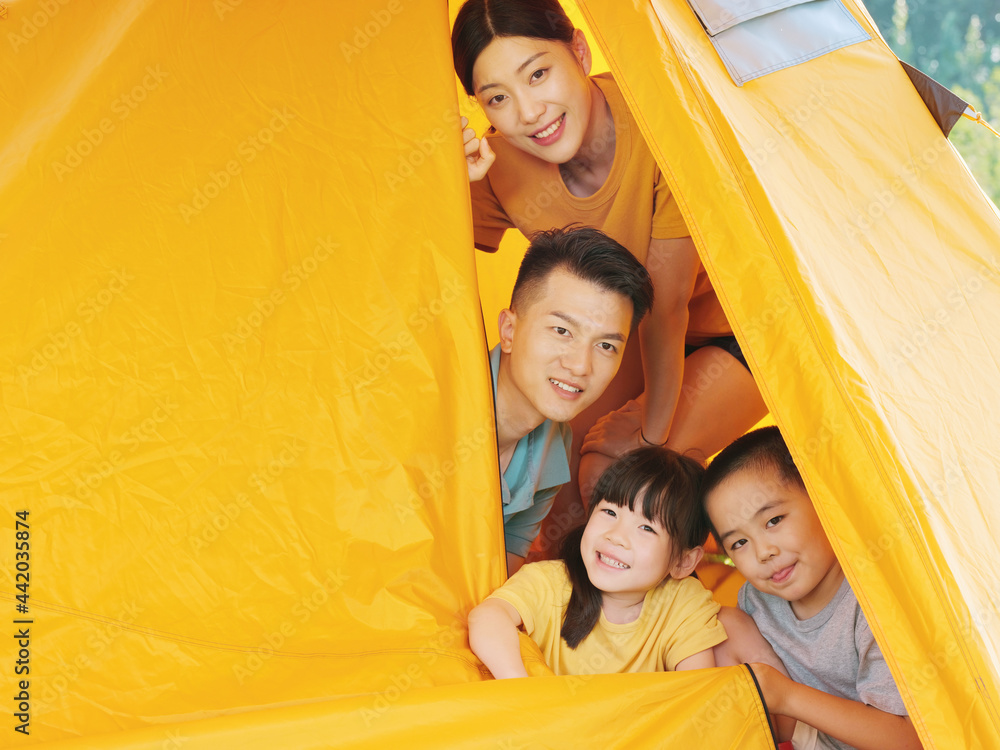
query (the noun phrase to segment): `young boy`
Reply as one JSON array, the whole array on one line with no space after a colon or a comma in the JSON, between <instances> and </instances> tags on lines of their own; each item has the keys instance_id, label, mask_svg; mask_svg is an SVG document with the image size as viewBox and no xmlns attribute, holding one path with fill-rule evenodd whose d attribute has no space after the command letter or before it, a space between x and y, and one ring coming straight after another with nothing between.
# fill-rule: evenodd
<instances>
[{"instance_id":1,"label":"young boy","mask_svg":"<svg viewBox=\"0 0 1000 750\"><path fill-rule=\"evenodd\" d=\"M627 341L652 304L653 289L649 274L639 261L620 244L593 228L555 229L535 234L522 262L512 294L511 305L499 314L500 343L490 354L494 388L508 574L512 575L521 565L559 488L571 479L568 457L572 436L568 422L602 394L618 370Z\"/></svg>"},{"instance_id":2,"label":"young boy","mask_svg":"<svg viewBox=\"0 0 1000 750\"><path fill-rule=\"evenodd\" d=\"M701 493L714 535L747 580L738 597L740 609L750 614L787 669L790 679L768 665L752 664L769 710L817 728L819 747L881 750L922 747L879 648L823 530L800 475L777 428L771 427L749 432L721 452L708 468Z\"/></svg>"}]
</instances>

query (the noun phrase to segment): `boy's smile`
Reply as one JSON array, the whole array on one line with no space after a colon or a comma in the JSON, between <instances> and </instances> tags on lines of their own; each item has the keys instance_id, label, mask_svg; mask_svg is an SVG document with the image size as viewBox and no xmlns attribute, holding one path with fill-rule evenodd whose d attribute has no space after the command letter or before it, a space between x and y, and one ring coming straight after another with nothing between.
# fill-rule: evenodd
<instances>
[{"instance_id":1,"label":"boy's smile","mask_svg":"<svg viewBox=\"0 0 1000 750\"><path fill-rule=\"evenodd\" d=\"M784 482L775 471L744 469L732 475L711 491L706 501L707 511L725 549L740 572L758 590L789 601L793 612L800 620L815 616L832 599L843 579L843 573L808 495L796 482Z\"/></svg>"}]
</instances>

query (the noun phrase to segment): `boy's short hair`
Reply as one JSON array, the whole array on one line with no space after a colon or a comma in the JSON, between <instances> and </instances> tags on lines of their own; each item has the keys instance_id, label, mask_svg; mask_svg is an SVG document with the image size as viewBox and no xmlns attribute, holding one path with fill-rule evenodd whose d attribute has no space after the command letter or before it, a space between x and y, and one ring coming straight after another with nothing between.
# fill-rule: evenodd
<instances>
[{"instance_id":1,"label":"boy's short hair","mask_svg":"<svg viewBox=\"0 0 1000 750\"><path fill-rule=\"evenodd\" d=\"M734 441L717 455L708 466L703 479L701 493L702 501L701 505L714 537L719 542L717 531L707 515L707 499L711 492L732 475L745 471L760 473L769 471L778 475L783 482L796 484L804 490L805 486L800 473L780 432L776 426L769 426L749 432Z\"/></svg>"},{"instance_id":2,"label":"boy's short hair","mask_svg":"<svg viewBox=\"0 0 1000 750\"><path fill-rule=\"evenodd\" d=\"M603 290L616 293L630 300L633 308L632 329L636 328L653 303L653 285L647 270L625 247L599 230L589 227L570 226L535 233L521 264L512 294L511 307L515 312L534 303L548 277L554 270L562 269L579 278L593 283Z\"/></svg>"}]
</instances>

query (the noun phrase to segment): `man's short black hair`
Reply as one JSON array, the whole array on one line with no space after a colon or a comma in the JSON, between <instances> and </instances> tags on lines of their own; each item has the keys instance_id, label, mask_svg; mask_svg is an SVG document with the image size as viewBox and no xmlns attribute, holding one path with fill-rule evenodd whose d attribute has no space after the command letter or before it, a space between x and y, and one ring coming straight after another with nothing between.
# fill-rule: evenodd
<instances>
[{"instance_id":1,"label":"man's short black hair","mask_svg":"<svg viewBox=\"0 0 1000 750\"><path fill-rule=\"evenodd\" d=\"M533 235L528 249L521 264L512 294L511 307L515 312L534 303L549 275L557 269L564 270L581 279L593 283L603 290L619 294L632 301L632 329L636 328L653 303L653 285L647 270L625 247L599 230L591 227L571 226L539 232Z\"/></svg>"}]
</instances>

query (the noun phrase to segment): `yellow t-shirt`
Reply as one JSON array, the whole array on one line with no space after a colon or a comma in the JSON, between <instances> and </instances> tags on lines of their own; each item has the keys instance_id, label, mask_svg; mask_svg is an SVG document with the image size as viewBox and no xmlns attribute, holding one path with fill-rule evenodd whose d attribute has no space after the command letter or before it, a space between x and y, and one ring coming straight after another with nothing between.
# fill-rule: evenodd
<instances>
[{"instance_id":1,"label":"yellow t-shirt","mask_svg":"<svg viewBox=\"0 0 1000 750\"><path fill-rule=\"evenodd\" d=\"M670 579L647 594L639 617L633 623L617 624L609 622L602 613L593 631L574 649L570 649L559 633L572 590L564 563L560 560L533 563L525 565L490 597L503 600L515 608L521 616L525 631L540 648L549 667L558 675L576 675L632 672L673 671L679 661L723 642L727 635L717 616L720 607L697 579L691 577L680 580Z\"/></svg>"},{"instance_id":2,"label":"yellow t-shirt","mask_svg":"<svg viewBox=\"0 0 1000 750\"><path fill-rule=\"evenodd\" d=\"M640 262L645 262L650 240L686 237L689 233L676 202L610 72L591 77L607 99L615 125L615 156L608 178L597 192L587 197L573 196L560 178L558 165L544 161L511 145L499 134L488 135L490 145L498 156L485 179L471 184L475 247L495 253L506 228L517 228L528 238L535 232L576 223L600 229L627 248ZM688 344L701 343L704 339L733 333L705 271L701 266L689 306Z\"/></svg>"}]
</instances>

